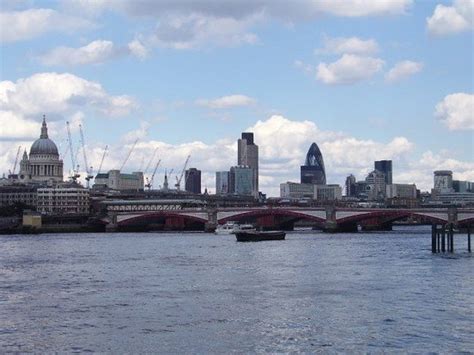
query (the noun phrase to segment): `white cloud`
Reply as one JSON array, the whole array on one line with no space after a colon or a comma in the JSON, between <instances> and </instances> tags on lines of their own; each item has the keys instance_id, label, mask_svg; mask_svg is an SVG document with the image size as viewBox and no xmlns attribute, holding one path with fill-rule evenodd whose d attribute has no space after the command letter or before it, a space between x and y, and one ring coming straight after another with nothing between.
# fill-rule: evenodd
<instances>
[{"instance_id":1,"label":"white cloud","mask_svg":"<svg viewBox=\"0 0 474 355\"><path fill-rule=\"evenodd\" d=\"M0 82L0 109L6 111L11 111L26 116L38 115L46 112L60 114L69 112L74 109L84 107L90 107L110 116L116 116L125 115L131 112L137 105L132 98L128 96L113 96L108 94L99 83L86 80L69 73L60 74L52 72L50 73L38 73L24 79L20 79L15 82L7 81Z\"/></svg>"},{"instance_id":2,"label":"white cloud","mask_svg":"<svg viewBox=\"0 0 474 355\"><path fill-rule=\"evenodd\" d=\"M149 51L141 41L137 39L134 40L128 43L128 48L131 54L135 56L140 59L145 59L148 55Z\"/></svg>"},{"instance_id":3,"label":"white cloud","mask_svg":"<svg viewBox=\"0 0 474 355\"><path fill-rule=\"evenodd\" d=\"M344 54L340 59L335 62L328 64L322 62L318 65L317 70L316 78L326 84L353 84L368 79L372 77L383 68L385 62L381 59L372 57L354 55L350 54Z\"/></svg>"},{"instance_id":4,"label":"white cloud","mask_svg":"<svg viewBox=\"0 0 474 355\"><path fill-rule=\"evenodd\" d=\"M196 100L196 104L202 106L207 107L213 109L223 109L236 107L249 106L256 104L256 100L250 97L244 95L238 94L226 96L210 100L206 99L200 99Z\"/></svg>"},{"instance_id":5,"label":"white cloud","mask_svg":"<svg viewBox=\"0 0 474 355\"><path fill-rule=\"evenodd\" d=\"M79 17L63 14L51 9L30 9L22 11L16 11L0 12L0 42L11 42L31 39L49 32L65 32L69 33L81 29L89 29L95 26L90 21Z\"/></svg>"},{"instance_id":6,"label":"white cloud","mask_svg":"<svg viewBox=\"0 0 474 355\"><path fill-rule=\"evenodd\" d=\"M96 40L80 48L64 47L60 47L56 48L42 56L40 59L43 65L52 66L62 65L66 66L70 66L90 64L98 64L108 60L118 55L118 50L111 41L101 40Z\"/></svg>"},{"instance_id":7,"label":"white cloud","mask_svg":"<svg viewBox=\"0 0 474 355\"><path fill-rule=\"evenodd\" d=\"M441 4L437 5L432 16L426 19L428 31L435 35L446 35L453 34L473 29L474 27L473 17L474 9L474 4L472 0L454 0L452 6L446 6Z\"/></svg>"},{"instance_id":8,"label":"white cloud","mask_svg":"<svg viewBox=\"0 0 474 355\"><path fill-rule=\"evenodd\" d=\"M455 93L446 96L443 100L436 105L435 112L435 116L439 119L451 130L474 130L474 95L465 93Z\"/></svg>"},{"instance_id":9,"label":"white cloud","mask_svg":"<svg viewBox=\"0 0 474 355\"><path fill-rule=\"evenodd\" d=\"M357 54L368 55L376 53L379 49L378 44L374 39L368 39L364 40L357 37L335 37L337 38L323 37L324 47L316 50L316 54L320 53L337 54L341 54L348 53Z\"/></svg>"},{"instance_id":10,"label":"white cloud","mask_svg":"<svg viewBox=\"0 0 474 355\"><path fill-rule=\"evenodd\" d=\"M385 76L385 80L388 82L395 82L415 74L419 72L423 69L423 62L417 62L407 60L396 63Z\"/></svg>"}]
</instances>

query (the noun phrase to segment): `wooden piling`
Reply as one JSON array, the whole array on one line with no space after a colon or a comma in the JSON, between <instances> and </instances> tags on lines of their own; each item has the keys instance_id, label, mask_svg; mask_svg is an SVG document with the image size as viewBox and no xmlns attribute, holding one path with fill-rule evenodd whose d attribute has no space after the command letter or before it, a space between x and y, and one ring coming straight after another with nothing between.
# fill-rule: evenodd
<instances>
[{"instance_id":1,"label":"wooden piling","mask_svg":"<svg viewBox=\"0 0 474 355\"><path fill-rule=\"evenodd\" d=\"M471 233L470 226L468 226L467 229L468 245L468 252L471 253Z\"/></svg>"},{"instance_id":2,"label":"wooden piling","mask_svg":"<svg viewBox=\"0 0 474 355\"><path fill-rule=\"evenodd\" d=\"M436 229L436 225L434 224L432 224L432 253L436 253L437 252L436 241L436 233L437 235Z\"/></svg>"},{"instance_id":3,"label":"wooden piling","mask_svg":"<svg viewBox=\"0 0 474 355\"><path fill-rule=\"evenodd\" d=\"M451 223L449 227L450 241L450 252L454 252L454 237L453 224Z\"/></svg>"},{"instance_id":4,"label":"wooden piling","mask_svg":"<svg viewBox=\"0 0 474 355\"><path fill-rule=\"evenodd\" d=\"M442 252L446 252L446 238L445 227L443 226L441 234L441 250ZM448 239L449 241L449 238Z\"/></svg>"}]
</instances>

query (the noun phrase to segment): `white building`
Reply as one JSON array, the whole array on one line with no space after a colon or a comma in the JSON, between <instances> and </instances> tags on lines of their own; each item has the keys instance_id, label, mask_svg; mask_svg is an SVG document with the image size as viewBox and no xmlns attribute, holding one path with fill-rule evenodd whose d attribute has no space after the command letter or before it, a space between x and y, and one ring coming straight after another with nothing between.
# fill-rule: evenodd
<instances>
[{"instance_id":1,"label":"white building","mask_svg":"<svg viewBox=\"0 0 474 355\"><path fill-rule=\"evenodd\" d=\"M454 192L453 185L453 177L452 179L453 172L448 170L440 170L438 171L434 171L434 190L435 194L438 193L443 193L441 194Z\"/></svg>"},{"instance_id":2,"label":"white building","mask_svg":"<svg viewBox=\"0 0 474 355\"><path fill-rule=\"evenodd\" d=\"M37 211L43 214L89 214L89 190L79 186L75 187L38 188L37 193L36 201L37 205Z\"/></svg>"},{"instance_id":3,"label":"white building","mask_svg":"<svg viewBox=\"0 0 474 355\"><path fill-rule=\"evenodd\" d=\"M385 199L386 189L385 174L377 170L375 170L368 174L365 180L366 184L366 191L368 200L372 201L381 200Z\"/></svg>"},{"instance_id":4,"label":"white building","mask_svg":"<svg viewBox=\"0 0 474 355\"><path fill-rule=\"evenodd\" d=\"M36 183L44 185L52 186L57 184L63 182L63 161L59 157L57 146L48 136L48 131L45 116L43 116L43 120L40 137L31 145L29 156L24 152L22 160L20 162L20 171L14 179L22 183Z\"/></svg>"},{"instance_id":5,"label":"white building","mask_svg":"<svg viewBox=\"0 0 474 355\"><path fill-rule=\"evenodd\" d=\"M303 183L286 182L280 184L280 198L293 198L297 199L308 198L320 201L327 201L338 200L342 199L342 187L338 185L333 184L325 185L319 185Z\"/></svg>"},{"instance_id":6,"label":"white building","mask_svg":"<svg viewBox=\"0 0 474 355\"><path fill-rule=\"evenodd\" d=\"M143 172L134 172L131 174L124 174L117 170L111 170L107 173L103 173L97 174L93 188L106 188L114 190L129 191L139 191L144 189L144 177Z\"/></svg>"},{"instance_id":7,"label":"white building","mask_svg":"<svg viewBox=\"0 0 474 355\"><path fill-rule=\"evenodd\" d=\"M389 198L416 198L417 196L417 192L416 185L414 184L389 184L391 185L386 185L386 197Z\"/></svg>"}]
</instances>

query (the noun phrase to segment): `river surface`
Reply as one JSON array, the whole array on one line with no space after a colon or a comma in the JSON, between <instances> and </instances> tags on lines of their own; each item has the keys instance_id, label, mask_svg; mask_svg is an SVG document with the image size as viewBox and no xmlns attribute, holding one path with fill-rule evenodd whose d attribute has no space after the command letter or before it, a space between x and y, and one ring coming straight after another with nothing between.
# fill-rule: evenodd
<instances>
[{"instance_id":1,"label":"river surface","mask_svg":"<svg viewBox=\"0 0 474 355\"><path fill-rule=\"evenodd\" d=\"M455 235L455 254L431 255L430 229L426 227L400 227L393 232L346 234L333 234L294 232L287 234L287 240L256 243L237 243L233 236L218 236L201 233L58 234L27 236L0 236L0 351L39 352L178 353L373 352L466 352L474 350L474 257L466 252L466 235Z\"/></svg>"}]
</instances>

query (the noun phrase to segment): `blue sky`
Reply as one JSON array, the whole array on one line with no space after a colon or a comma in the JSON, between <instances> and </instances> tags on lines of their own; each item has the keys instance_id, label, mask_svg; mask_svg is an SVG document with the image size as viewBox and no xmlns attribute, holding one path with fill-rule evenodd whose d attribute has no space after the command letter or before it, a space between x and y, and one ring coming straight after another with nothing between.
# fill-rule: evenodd
<instances>
[{"instance_id":1,"label":"blue sky","mask_svg":"<svg viewBox=\"0 0 474 355\"><path fill-rule=\"evenodd\" d=\"M156 147L163 161L161 170L181 167L187 154L191 154L191 165L203 170L204 184L213 191L214 171L226 169L236 163L236 140L242 131L252 129L260 146L262 191L277 196L280 182L298 180L298 169L311 142L317 142L324 156L329 182L342 184L346 175L352 173L362 180L372 167L374 159L394 159L395 181L416 184L425 191L432 186L432 170L453 169L455 178L474 180L473 15L474 2L470 0L428 1L394 0L300 1L162 1L102 0L38 1L2 1L1 27L0 140L0 171L11 169L18 145L28 148L39 132L39 123L44 112L49 119L52 138L64 148L66 120L70 120L77 145L77 125L82 122L86 133L88 154L93 166L97 166L105 143L111 148L104 168L118 167L136 137L139 142L126 169L138 169ZM70 158L65 156L66 169L70 166Z\"/></svg>"}]
</instances>

